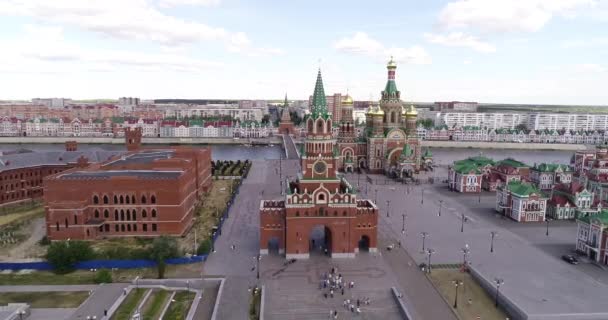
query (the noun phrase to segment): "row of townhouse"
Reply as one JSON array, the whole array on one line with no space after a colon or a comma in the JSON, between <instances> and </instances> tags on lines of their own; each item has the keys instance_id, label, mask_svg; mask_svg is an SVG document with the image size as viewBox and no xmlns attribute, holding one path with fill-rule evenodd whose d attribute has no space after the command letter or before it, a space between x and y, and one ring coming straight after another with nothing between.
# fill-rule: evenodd
<instances>
[{"instance_id":1,"label":"row of townhouse","mask_svg":"<svg viewBox=\"0 0 608 320\"><path fill-rule=\"evenodd\" d=\"M171 120L141 119L125 118L118 117L83 121L77 118L72 119L62 118L36 118L23 121L16 118L2 117L0 121L0 136L63 137L123 137L125 128L141 128L143 137L226 137L249 138L262 138L274 135L277 129L271 125L263 125L258 122L253 121L239 122L223 121L205 122L201 120L191 120L187 122Z\"/></svg>"},{"instance_id":2,"label":"row of townhouse","mask_svg":"<svg viewBox=\"0 0 608 320\"><path fill-rule=\"evenodd\" d=\"M436 114L435 124L440 125L445 125L451 128L470 126L485 128L493 130L498 129L515 129L519 126L524 126L531 130L559 130L590 131L599 130L604 131L608 130L608 114L588 114L566 113L492 113L470 112L445 112Z\"/></svg>"},{"instance_id":3,"label":"row of townhouse","mask_svg":"<svg viewBox=\"0 0 608 320\"><path fill-rule=\"evenodd\" d=\"M482 129L478 127L466 127L450 129L444 126L439 128L427 129L420 127L416 130L420 139L429 140L477 141L494 142L538 143L589 144L596 144L608 142L608 131L583 131L561 130L529 130L505 129Z\"/></svg>"}]
</instances>

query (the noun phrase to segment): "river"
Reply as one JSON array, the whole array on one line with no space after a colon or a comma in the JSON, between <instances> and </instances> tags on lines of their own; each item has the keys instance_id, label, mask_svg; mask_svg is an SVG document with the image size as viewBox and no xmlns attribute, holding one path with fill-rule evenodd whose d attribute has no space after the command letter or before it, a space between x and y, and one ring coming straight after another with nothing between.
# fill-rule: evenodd
<instances>
[{"instance_id":1,"label":"river","mask_svg":"<svg viewBox=\"0 0 608 320\"><path fill-rule=\"evenodd\" d=\"M559 163L568 164L573 153L572 151L528 150L473 149L463 148L431 148L434 160L436 164L443 165L451 163L454 161L481 154L495 160L499 160L510 157L531 165L542 162L551 163ZM283 152L282 147L278 145L270 146L254 146L250 147L239 145L211 145L213 159L229 160L248 159L254 160L273 159L278 159ZM64 150L64 144L0 144L0 151L5 151L23 149L35 151L59 151ZM105 150L125 150L125 145L101 144L79 144L77 149L82 150L100 149ZM161 145L150 147L163 147ZM200 145L193 145L196 147Z\"/></svg>"}]
</instances>

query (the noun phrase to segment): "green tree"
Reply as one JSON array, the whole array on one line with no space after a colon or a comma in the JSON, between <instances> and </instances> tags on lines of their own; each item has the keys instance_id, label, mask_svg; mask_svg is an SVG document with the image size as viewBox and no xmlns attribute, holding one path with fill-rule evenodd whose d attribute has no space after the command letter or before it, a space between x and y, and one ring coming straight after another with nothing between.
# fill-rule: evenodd
<instances>
[{"instance_id":1,"label":"green tree","mask_svg":"<svg viewBox=\"0 0 608 320\"><path fill-rule=\"evenodd\" d=\"M177 241L173 238L166 236L162 236L157 238L153 241L152 246L150 250L150 259L154 260L157 264L158 279L164 278L164 275L166 266L165 259L172 258L178 256L178 250Z\"/></svg>"},{"instance_id":2,"label":"green tree","mask_svg":"<svg viewBox=\"0 0 608 320\"><path fill-rule=\"evenodd\" d=\"M97 272L94 279L95 283L112 283L112 281L113 281L111 272L107 269L101 269L97 271Z\"/></svg>"},{"instance_id":3,"label":"green tree","mask_svg":"<svg viewBox=\"0 0 608 320\"><path fill-rule=\"evenodd\" d=\"M515 128L516 130L521 131L526 131L528 130L527 125L522 123L523 124L518 124Z\"/></svg>"},{"instance_id":4,"label":"green tree","mask_svg":"<svg viewBox=\"0 0 608 320\"><path fill-rule=\"evenodd\" d=\"M271 115L268 114L264 115L261 121L262 124L268 124L270 121L270 116Z\"/></svg>"},{"instance_id":5,"label":"green tree","mask_svg":"<svg viewBox=\"0 0 608 320\"><path fill-rule=\"evenodd\" d=\"M200 243L198 248L197 251L197 255L206 254L207 254L210 252L211 244L211 240L209 239L205 239Z\"/></svg>"},{"instance_id":6,"label":"green tree","mask_svg":"<svg viewBox=\"0 0 608 320\"><path fill-rule=\"evenodd\" d=\"M53 267L55 272L61 274L67 273L73 271L76 263L82 261L90 260L94 258L94 254L93 250L88 242L80 241L59 241L51 243L47 251L47 260Z\"/></svg>"}]
</instances>

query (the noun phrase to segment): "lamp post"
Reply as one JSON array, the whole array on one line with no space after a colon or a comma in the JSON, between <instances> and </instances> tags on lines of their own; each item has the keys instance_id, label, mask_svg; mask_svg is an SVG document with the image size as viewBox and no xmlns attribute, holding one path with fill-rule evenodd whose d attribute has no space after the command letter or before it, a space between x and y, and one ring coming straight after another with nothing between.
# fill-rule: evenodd
<instances>
[{"instance_id":1,"label":"lamp post","mask_svg":"<svg viewBox=\"0 0 608 320\"><path fill-rule=\"evenodd\" d=\"M407 216L404 212L402 215L402 234L405 234L405 220Z\"/></svg>"},{"instance_id":2,"label":"lamp post","mask_svg":"<svg viewBox=\"0 0 608 320\"><path fill-rule=\"evenodd\" d=\"M427 232L422 232L420 233L422 237L422 252L425 252L425 238L430 234Z\"/></svg>"},{"instance_id":3,"label":"lamp post","mask_svg":"<svg viewBox=\"0 0 608 320\"><path fill-rule=\"evenodd\" d=\"M375 191L374 202L377 203L377 196L378 190L376 187Z\"/></svg>"},{"instance_id":4,"label":"lamp post","mask_svg":"<svg viewBox=\"0 0 608 320\"><path fill-rule=\"evenodd\" d=\"M494 252L493 244L494 242L494 238L497 236L498 232L496 231L491 231L491 243L490 252Z\"/></svg>"},{"instance_id":5,"label":"lamp post","mask_svg":"<svg viewBox=\"0 0 608 320\"><path fill-rule=\"evenodd\" d=\"M481 203L481 188L480 186L480 191L478 195L478 203Z\"/></svg>"},{"instance_id":6,"label":"lamp post","mask_svg":"<svg viewBox=\"0 0 608 320\"><path fill-rule=\"evenodd\" d=\"M211 248L210 253L214 253L215 252L214 247L214 240L215 232L214 230L211 234L210 245L211 243Z\"/></svg>"},{"instance_id":7,"label":"lamp post","mask_svg":"<svg viewBox=\"0 0 608 320\"><path fill-rule=\"evenodd\" d=\"M190 291L190 281L188 280L186 281L187 287L187 291Z\"/></svg>"},{"instance_id":8,"label":"lamp post","mask_svg":"<svg viewBox=\"0 0 608 320\"><path fill-rule=\"evenodd\" d=\"M439 207L438 216L441 216L442 206L443 201L441 198L439 201Z\"/></svg>"},{"instance_id":9,"label":"lamp post","mask_svg":"<svg viewBox=\"0 0 608 320\"><path fill-rule=\"evenodd\" d=\"M498 302L499 290L500 286L504 283L504 280L500 278L495 278L494 281L496 285L495 305L495 307L498 307Z\"/></svg>"},{"instance_id":10,"label":"lamp post","mask_svg":"<svg viewBox=\"0 0 608 320\"><path fill-rule=\"evenodd\" d=\"M455 286L455 298L453 306L453 308L457 309L458 293L458 287L464 283L460 280L454 280L453 282Z\"/></svg>"},{"instance_id":11,"label":"lamp post","mask_svg":"<svg viewBox=\"0 0 608 320\"><path fill-rule=\"evenodd\" d=\"M261 256L259 253L256 258L255 256L254 258L256 261L256 270L257 274L256 277L259 281L260 275L260 264Z\"/></svg>"},{"instance_id":12,"label":"lamp post","mask_svg":"<svg viewBox=\"0 0 608 320\"><path fill-rule=\"evenodd\" d=\"M390 217L390 200L387 200L387 215L385 216Z\"/></svg>"},{"instance_id":13,"label":"lamp post","mask_svg":"<svg viewBox=\"0 0 608 320\"><path fill-rule=\"evenodd\" d=\"M435 251L433 249L429 248L426 252L428 256L428 261L427 272L430 273L431 273L431 257L432 255Z\"/></svg>"},{"instance_id":14,"label":"lamp post","mask_svg":"<svg viewBox=\"0 0 608 320\"><path fill-rule=\"evenodd\" d=\"M546 227L546 236L549 236L549 222L550 220L546 218L545 217Z\"/></svg>"},{"instance_id":15,"label":"lamp post","mask_svg":"<svg viewBox=\"0 0 608 320\"><path fill-rule=\"evenodd\" d=\"M468 222L468 217L463 213L461 215L461 234L464 230L464 224L467 220Z\"/></svg>"},{"instance_id":16,"label":"lamp post","mask_svg":"<svg viewBox=\"0 0 608 320\"><path fill-rule=\"evenodd\" d=\"M467 255L470 251L469 246L468 244L465 244L465 248L464 246L461 250L463 253L463 268L466 268L467 262Z\"/></svg>"}]
</instances>

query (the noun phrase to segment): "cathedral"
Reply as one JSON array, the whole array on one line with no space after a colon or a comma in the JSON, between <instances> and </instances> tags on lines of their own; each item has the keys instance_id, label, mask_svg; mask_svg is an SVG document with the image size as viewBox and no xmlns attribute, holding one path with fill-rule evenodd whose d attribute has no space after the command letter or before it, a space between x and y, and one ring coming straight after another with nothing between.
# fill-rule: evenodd
<instances>
[{"instance_id":1,"label":"cathedral","mask_svg":"<svg viewBox=\"0 0 608 320\"><path fill-rule=\"evenodd\" d=\"M401 177L410 177L421 169L421 152L420 143L416 134L417 111L412 104L406 108L401 100L401 95L395 83L395 77L397 65L392 58L387 64L388 74L387 84L381 94L381 99L378 104L371 104L366 114L366 125L362 135L357 136L353 116L353 99L347 95L342 102L342 114L337 141L339 156L338 166L341 171L352 172L357 168L366 169L371 173L390 174Z\"/></svg>"}]
</instances>

